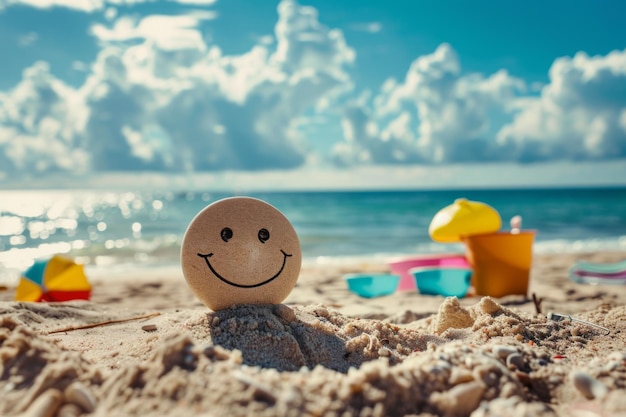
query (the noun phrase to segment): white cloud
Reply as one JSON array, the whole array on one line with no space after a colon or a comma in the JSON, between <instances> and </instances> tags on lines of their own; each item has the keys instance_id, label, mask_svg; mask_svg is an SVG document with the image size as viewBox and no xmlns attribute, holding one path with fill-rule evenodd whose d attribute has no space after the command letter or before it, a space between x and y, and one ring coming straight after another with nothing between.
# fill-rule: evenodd
<instances>
[{"instance_id":1,"label":"white cloud","mask_svg":"<svg viewBox=\"0 0 626 417\"><path fill-rule=\"evenodd\" d=\"M121 42L138 39L152 41L158 47L165 50L192 49L203 49L205 45L202 34L198 29L199 24L203 21L216 18L216 13L211 11L197 11L179 15L150 15L138 21L130 17L122 17L113 23L111 29L101 24L92 25L91 33L102 42Z\"/></svg>"},{"instance_id":2,"label":"white cloud","mask_svg":"<svg viewBox=\"0 0 626 417\"><path fill-rule=\"evenodd\" d=\"M488 77L477 74L463 75L457 55L449 44L441 44L434 53L420 57L413 62L403 82L392 80L385 82L379 94L373 98L371 108L367 110L363 104L349 106L344 116L344 126L348 126L352 137L346 136L347 143L339 143L335 149L335 157L340 164L366 162L384 163L457 162L479 160L495 160L504 158L492 140L492 118L496 115L502 117L515 109L512 105L517 94L525 89L523 81L512 77L502 70Z\"/></svg>"},{"instance_id":3,"label":"white cloud","mask_svg":"<svg viewBox=\"0 0 626 417\"><path fill-rule=\"evenodd\" d=\"M346 45L342 32L336 29L330 29L319 23L317 10L312 7L298 5L294 0L283 0L278 7L279 19L275 27L275 33L278 43L276 51L271 60L281 66L286 71L296 71L303 69L326 72L333 76L346 82L350 81L343 70L343 65L352 63L356 56L354 50Z\"/></svg>"},{"instance_id":4,"label":"white cloud","mask_svg":"<svg viewBox=\"0 0 626 417\"><path fill-rule=\"evenodd\" d=\"M0 10L15 5L22 5L40 9L61 8L66 8L88 13L90 13L104 9L107 4L121 5L128 4L133 4L147 2L156 0L0 0Z\"/></svg>"},{"instance_id":5,"label":"white cloud","mask_svg":"<svg viewBox=\"0 0 626 417\"><path fill-rule=\"evenodd\" d=\"M520 96L528 89L523 81L510 76L503 69L487 77L477 74L463 74L457 55L449 45L443 44L433 53L414 60L403 82L388 80L370 104L362 102L347 107L344 117L344 142L337 144L334 150L336 161L342 165L368 162L381 163L503 161L530 162L556 160L601 160L626 157L626 51L614 51L604 56L590 57L581 52L572 58L566 57L556 59L550 69L550 82L542 87L540 97Z\"/></svg>"},{"instance_id":6,"label":"white cloud","mask_svg":"<svg viewBox=\"0 0 626 417\"><path fill-rule=\"evenodd\" d=\"M549 71L550 83L543 87L539 98L528 101L522 110L511 123L503 127L498 133L498 140L502 146L508 148L514 159L527 162L558 159L588 160L626 157L626 55L626 50L612 52L604 56L590 57L581 51L572 58L566 57L556 59Z\"/></svg>"},{"instance_id":7,"label":"white cloud","mask_svg":"<svg viewBox=\"0 0 626 417\"><path fill-rule=\"evenodd\" d=\"M218 1L216 0L169 0L175 2L182 4L194 5L201 6L213 5Z\"/></svg>"},{"instance_id":8,"label":"white cloud","mask_svg":"<svg viewBox=\"0 0 626 417\"><path fill-rule=\"evenodd\" d=\"M113 20L118 14L118 10L114 7L109 7L105 9L104 15L105 19L109 21Z\"/></svg>"},{"instance_id":9,"label":"white cloud","mask_svg":"<svg viewBox=\"0 0 626 417\"><path fill-rule=\"evenodd\" d=\"M75 132L81 130L86 115L75 90L50 75L48 65L39 61L24 71L23 79L14 89L5 94L0 94L0 161L7 174L37 174L41 172L61 170L84 171L87 167L87 155L76 142Z\"/></svg>"},{"instance_id":10,"label":"white cloud","mask_svg":"<svg viewBox=\"0 0 626 417\"><path fill-rule=\"evenodd\" d=\"M88 70L88 65L85 63L81 61L73 61L72 64L72 69L76 71L83 72L89 71Z\"/></svg>"},{"instance_id":11,"label":"white cloud","mask_svg":"<svg viewBox=\"0 0 626 417\"><path fill-rule=\"evenodd\" d=\"M304 164L307 148L298 129L303 117L327 97L351 85L345 69L354 59L354 51L347 46L340 31L330 29L319 23L313 9L301 6L290 0L279 4L274 47L258 44L242 55L225 55L218 47L205 44L197 22L213 17L204 11L179 16L149 16L139 21L121 17L109 27L94 24L93 31L103 45L94 63L89 65L86 83L75 89L68 87L41 68L30 69L44 75L45 85L56 88L52 103L36 112L43 121L35 123L19 115L28 104L15 98L21 94L12 93L8 102L17 112L13 118L0 117L0 127L11 128L18 120L30 134L28 151L9 140L0 147L16 169L26 169L25 157L47 162L38 169L75 169L66 161L81 160L80 168L99 172L118 170L214 170L235 169L247 170L292 168ZM65 147L44 156L47 144L58 143ZM73 115L81 115L80 123L67 120ZM78 153L71 158L61 157L72 150ZM33 103L46 98L43 93ZM26 75L23 84L33 78Z\"/></svg>"},{"instance_id":12,"label":"white cloud","mask_svg":"<svg viewBox=\"0 0 626 417\"><path fill-rule=\"evenodd\" d=\"M0 9L13 5L23 5L43 9L47 9L57 7L69 8L85 12L91 12L102 9L105 2L102 0L5 0L0 2Z\"/></svg>"},{"instance_id":13,"label":"white cloud","mask_svg":"<svg viewBox=\"0 0 626 417\"><path fill-rule=\"evenodd\" d=\"M39 36L36 32L30 32L18 38L18 44L22 47L27 47L33 44L38 40Z\"/></svg>"},{"instance_id":14,"label":"white cloud","mask_svg":"<svg viewBox=\"0 0 626 417\"><path fill-rule=\"evenodd\" d=\"M383 27L382 23L374 21L375 22L355 23L350 25L350 29L359 32L365 32L374 34L382 31Z\"/></svg>"},{"instance_id":15,"label":"white cloud","mask_svg":"<svg viewBox=\"0 0 626 417\"><path fill-rule=\"evenodd\" d=\"M258 43L260 45L270 45L274 43L274 37L270 35L265 35L256 38L256 43Z\"/></svg>"},{"instance_id":16,"label":"white cloud","mask_svg":"<svg viewBox=\"0 0 626 417\"><path fill-rule=\"evenodd\" d=\"M148 2L154 2L159 0L0 0L0 10L15 5L22 5L40 9L61 8L66 8L88 13L103 10L109 5L115 5L115 6L136 4ZM205 6L209 6L215 4L218 0L169 0L184 5Z\"/></svg>"},{"instance_id":17,"label":"white cloud","mask_svg":"<svg viewBox=\"0 0 626 417\"><path fill-rule=\"evenodd\" d=\"M414 59L403 80L387 80L377 93L357 92L346 106L344 94L354 88L349 71L357 56L339 30L323 26L315 9L284 0L278 6L278 20L273 34L259 37L252 49L238 55L227 55L202 32L203 22L217 17L213 11L192 11L176 16L154 15L134 19L106 11L109 21L91 26L101 48L94 63L75 62L73 68L86 74L85 83L73 88L53 76L46 63L38 63L25 71L21 82L9 91L0 92L0 172L0 178L14 172L145 170L197 171L283 169L328 162L312 151L305 134L308 119L334 120L337 109L343 109L343 138L334 145L332 158L338 165L459 163L481 161L601 160L626 157L626 51L616 51L605 56L591 57L581 53L572 58L557 58L550 71L550 82L542 86L530 85L534 93L527 96L527 84L502 70L489 75L463 72L457 53L445 43L431 53ZM102 2L105 11L125 1Z\"/></svg>"}]
</instances>

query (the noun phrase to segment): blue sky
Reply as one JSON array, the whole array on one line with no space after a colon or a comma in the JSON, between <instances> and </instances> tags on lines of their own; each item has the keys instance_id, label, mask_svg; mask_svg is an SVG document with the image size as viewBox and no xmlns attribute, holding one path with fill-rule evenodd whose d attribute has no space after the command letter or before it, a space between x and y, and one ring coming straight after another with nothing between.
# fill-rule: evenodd
<instances>
[{"instance_id":1,"label":"blue sky","mask_svg":"<svg viewBox=\"0 0 626 417\"><path fill-rule=\"evenodd\" d=\"M216 187L251 187L260 182L269 188L353 188L626 184L626 29L620 19L626 12L622 1L482 2L451 1L304 1L184 0L151 2L140 0L0 0L0 106L0 182L5 187L38 186L62 179L67 184L96 183L131 178L176 178L183 182L195 174Z\"/></svg>"}]
</instances>

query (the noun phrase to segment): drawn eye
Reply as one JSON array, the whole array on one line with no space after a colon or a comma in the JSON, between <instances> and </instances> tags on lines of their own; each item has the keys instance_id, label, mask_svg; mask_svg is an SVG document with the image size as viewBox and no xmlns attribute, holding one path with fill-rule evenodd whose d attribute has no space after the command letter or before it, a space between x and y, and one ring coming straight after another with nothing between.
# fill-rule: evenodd
<instances>
[{"instance_id":1,"label":"drawn eye","mask_svg":"<svg viewBox=\"0 0 626 417\"><path fill-rule=\"evenodd\" d=\"M268 230L264 228L261 228L258 233L258 237L261 242L261 243L265 243L270 238L270 234Z\"/></svg>"},{"instance_id":2,"label":"drawn eye","mask_svg":"<svg viewBox=\"0 0 626 417\"><path fill-rule=\"evenodd\" d=\"M233 233L231 229L227 227L221 230L221 237L224 242L226 242L233 237Z\"/></svg>"}]
</instances>

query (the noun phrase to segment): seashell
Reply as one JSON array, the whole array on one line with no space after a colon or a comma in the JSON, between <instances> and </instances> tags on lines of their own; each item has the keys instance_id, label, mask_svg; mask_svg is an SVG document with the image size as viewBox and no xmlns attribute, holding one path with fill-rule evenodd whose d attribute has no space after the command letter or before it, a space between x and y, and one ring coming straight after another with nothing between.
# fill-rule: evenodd
<instances>
[{"instance_id":1,"label":"seashell","mask_svg":"<svg viewBox=\"0 0 626 417\"><path fill-rule=\"evenodd\" d=\"M499 384L499 380L495 372L499 369L494 366L496 364L482 364L473 368L472 372L476 381L482 381L485 385L490 386L495 386Z\"/></svg>"},{"instance_id":2,"label":"seashell","mask_svg":"<svg viewBox=\"0 0 626 417\"><path fill-rule=\"evenodd\" d=\"M609 362L604 366L604 370L607 372L612 372L618 369L622 364L621 362L615 361L611 361L613 362Z\"/></svg>"},{"instance_id":3,"label":"seashell","mask_svg":"<svg viewBox=\"0 0 626 417\"><path fill-rule=\"evenodd\" d=\"M518 354L519 352L517 348L511 346L501 345L497 345L492 348L492 350L493 354L497 357L501 359L504 359L513 354Z\"/></svg>"},{"instance_id":4,"label":"seashell","mask_svg":"<svg viewBox=\"0 0 626 417\"><path fill-rule=\"evenodd\" d=\"M387 357L391 356L392 353L391 352L389 349L382 347L378 349L378 355L383 357Z\"/></svg>"},{"instance_id":5,"label":"seashell","mask_svg":"<svg viewBox=\"0 0 626 417\"><path fill-rule=\"evenodd\" d=\"M146 324L148 325L144 325L140 328L146 332L153 332L157 330L157 326L154 324Z\"/></svg>"},{"instance_id":6,"label":"seashell","mask_svg":"<svg viewBox=\"0 0 626 417\"><path fill-rule=\"evenodd\" d=\"M449 415L468 415L477 408L479 404L486 387L482 383L474 381L458 385L446 392L441 393L437 392L433 393L431 401L442 411Z\"/></svg>"},{"instance_id":7,"label":"seashell","mask_svg":"<svg viewBox=\"0 0 626 417\"><path fill-rule=\"evenodd\" d=\"M581 371L575 371L571 373L571 377L575 387L588 399L602 399L608 394L608 390L606 386L601 382L591 376L585 372Z\"/></svg>"},{"instance_id":8,"label":"seashell","mask_svg":"<svg viewBox=\"0 0 626 417\"><path fill-rule=\"evenodd\" d=\"M37 397L23 415L23 417L53 417L61 404L63 395L58 389L49 389Z\"/></svg>"},{"instance_id":9,"label":"seashell","mask_svg":"<svg viewBox=\"0 0 626 417\"><path fill-rule=\"evenodd\" d=\"M506 363L509 368L512 367L516 368L517 370L524 371L527 369L526 364L522 355L516 353L508 356L506 360Z\"/></svg>"},{"instance_id":10,"label":"seashell","mask_svg":"<svg viewBox=\"0 0 626 417\"><path fill-rule=\"evenodd\" d=\"M76 381L67 386L64 392L65 397L66 401L77 405L81 407L85 412L90 413L94 411L96 407L96 400L91 391L80 382Z\"/></svg>"},{"instance_id":11,"label":"seashell","mask_svg":"<svg viewBox=\"0 0 626 417\"><path fill-rule=\"evenodd\" d=\"M473 377L472 373L468 370L458 367L452 368L452 370L449 379L449 383L452 385L457 385L468 382L473 381Z\"/></svg>"},{"instance_id":12,"label":"seashell","mask_svg":"<svg viewBox=\"0 0 626 417\"><path fill-rule=\"evenodd\" d=\"M82 409L77 405L72 403L67 403L62 406L61 407L56 415L56 417L78 417L82 415L83 413Z\"/></svg>"}]
</instances>

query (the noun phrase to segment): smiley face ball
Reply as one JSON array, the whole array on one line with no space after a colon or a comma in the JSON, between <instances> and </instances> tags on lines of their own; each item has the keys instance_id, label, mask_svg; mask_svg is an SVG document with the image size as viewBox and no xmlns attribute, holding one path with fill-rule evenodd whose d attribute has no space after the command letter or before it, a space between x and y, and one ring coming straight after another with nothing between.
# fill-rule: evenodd
<instances>
[{"instance_id":1,"label":"smiley face ball","mask_svg":"<svg viewBox=\"0 0 626 417\"><path fill-rule=\"evenodd\" d=\"M206 305L215 311L235 305L250 304L279 304L286 298L294 287L300 272L302 255L298 237L292 225L281 212L269 204L258 199L246 197L231 197L214 202L198 213L189 225L184 236L181 249L181 265L185 279L196 296Z\"/></svg>"}]
</instances>

